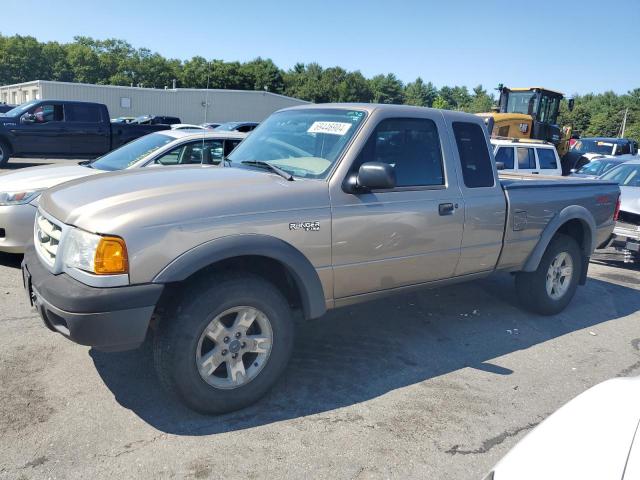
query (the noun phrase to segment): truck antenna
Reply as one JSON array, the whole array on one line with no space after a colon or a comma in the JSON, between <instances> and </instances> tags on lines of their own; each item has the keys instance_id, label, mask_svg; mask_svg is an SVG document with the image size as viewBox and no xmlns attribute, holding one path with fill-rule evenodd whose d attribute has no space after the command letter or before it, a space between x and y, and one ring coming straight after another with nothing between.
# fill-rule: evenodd
<instances>
[{"instance_id":1,"label":"truck antenna","mask_svg":"<svg viewBox=\"0 0 640 480\"><path fill-rule=\"evenodd\" d=\"M204 110L203 133L202 137L201 164L205 163L204 162L205 156L205 138L206 132L207 114L209 103L209 96L210 74L210 65L207 61L207 79L205 99ZM224 167L224 161L223 164Z\"/></svg>"}]
</instances>

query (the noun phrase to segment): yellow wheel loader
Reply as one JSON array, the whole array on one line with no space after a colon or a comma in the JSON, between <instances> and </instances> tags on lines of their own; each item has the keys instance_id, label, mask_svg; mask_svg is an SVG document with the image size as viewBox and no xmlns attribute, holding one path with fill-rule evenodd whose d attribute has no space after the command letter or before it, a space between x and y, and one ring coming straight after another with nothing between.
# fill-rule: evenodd
<instances>
[{"instance_id":1,"label":"yellow wheel loader","mask_svg":"<svg viewBox=\"0 0 640 480\"><path fill-rule=\"evenodd\" d=\"M571 135L571 127L560 128L557 123L560 102L564 97L563 93L539 87L517 88L509 88L499 85L500 96L496 111L477 114L484 118L488 129L492 137L535 139L552 142L556 147L561 158L568 149L568 142ZM573 110L573 99L568 99L569 110Z\"/></svg>"}]
</instances>

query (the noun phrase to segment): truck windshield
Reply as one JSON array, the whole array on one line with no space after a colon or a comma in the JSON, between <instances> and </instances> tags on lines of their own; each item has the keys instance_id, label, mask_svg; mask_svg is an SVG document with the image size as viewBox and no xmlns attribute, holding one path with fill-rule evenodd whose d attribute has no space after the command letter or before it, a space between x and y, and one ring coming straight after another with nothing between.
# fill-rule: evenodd
<instances>
[{"instance_id":1,"label":"truck windshield","mask_svg":"<svg viewBox=\"0 0 640 480\"><path fill-rule=\"evenodd\" d=\"M126 144L112 151L88 164L92 168L100 170L111 171L126 169L153 152L173 141L173 137L159 133L153 133Z\"/></svg>"},{"instance_id":2,"label":"truck windshield","mask_svg":"<svg viewBox=\"0 0 640 480\"><path fill-rule=\"evenodd\" d=\"M508 96L506 113L511 113L532 114L534 108L536 92L509 92Z\"/></svg>"},{"instance_id":3,"label":"truck windshield","mask_svg":"<svg viewBox=\"0 0 640 480\"><path fill-rule=\"evenodd\" d=\"M241 167L243 162L267 162L276 166L288 173L297 177L321 179L327 176L331 168L352 138L366 116L365 112L357 110L339 109L300 109L274 113L249 135L232 153L228 159L232 166ZM242 168L255 168L245 166Z\"/></svg>"},{"instance_id":4,"label":"truck windshield","mask_svg":"<svg viewBox=\"0 0 640 480\"><path fill-rule=\"evenodd\" d=\"M595 153L605 155L613 155L613 150L614 144L610 142L607 142L590 139L582 139L577 141L571 148L571 150L577 153L583 154L588 153Z\"/></svg>"},{"instance_id":5,"label":"truck windshield","mask_svg":"<svg viewBox=\"0 0 640 480\"><path fill-rule=\"evenodd\" d=\"M8 111L3 114L5 116L11 117L15 117L20 116L25 113L38 102L38 100L34 100L20 105Z\"/></svg>"}]
</instances>

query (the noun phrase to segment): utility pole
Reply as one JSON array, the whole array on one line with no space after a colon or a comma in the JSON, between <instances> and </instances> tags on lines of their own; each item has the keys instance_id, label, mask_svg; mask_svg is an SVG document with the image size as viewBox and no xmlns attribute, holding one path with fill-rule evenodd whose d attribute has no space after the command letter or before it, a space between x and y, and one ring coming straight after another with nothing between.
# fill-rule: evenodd
<instances>
[{"instance_id":1,"label":"utility pole","mask_svg":"<svg viewBox=\"0 0 640 480\"><path fill-rule=\"evenodd\" d=\"M626 126L628 111L628 106L625 110L625 111L621 128L620 138L624 138Z\"/></svg>"}]
</instances>

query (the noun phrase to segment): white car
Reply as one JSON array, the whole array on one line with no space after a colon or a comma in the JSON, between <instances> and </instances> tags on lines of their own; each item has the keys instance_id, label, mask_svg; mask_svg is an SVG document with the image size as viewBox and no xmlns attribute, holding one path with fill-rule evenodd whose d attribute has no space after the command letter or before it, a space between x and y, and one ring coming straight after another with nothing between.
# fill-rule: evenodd
<instances>
[{"instance_id":1,"label":"white car","mask_svg":"<svg viewBox=\"0 0 640 480\"><path fill-rule=\"evenodd\" d=\"M26 245L33 235L33 226L39 197L42 191L70 180L111 171L152 166L200 164L219 165L222 161L247 134L236 132L230 132L174 130L163 130L137 139L93 161L87 161L74 165L49 165L26 168L0 175L0 252L23 253Z\"/></svg>"},{"instance_id":2,"label":"white car","mask_svg":"<svg viewBox=\"0 0 640 480\"><path fill-rule=\"evenodd\" d=\"M597 385L576 397L551 415L521 440L494 468L484 479L489 480L640 480L640 377L612 379Z\"/></svg>"},{"instance_id":3,"label":"white car","mask_svg":"<svg viewBox=\"0 0 640 480\"><path fill-rule=\"evenodd\" d=\"M171 130L207 130L204 126L200 125L188 124L175 124L171 125Z\"/></svg>"},{"instance_id":4,"label":"white car","mask_svg":"<svg viewBox=\"0 0 640 480\"><path fill-rule=\"evenodd\" d=\"M521 173L562 176L562 168L560 159L554 145L547 142L510 139L493 139L492 137L491 142L494 148L494 154L496 162L503 171Z\"/></svg>"}]
</instances>

